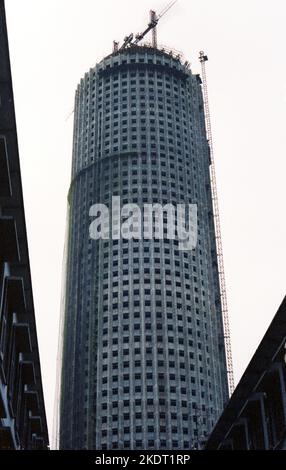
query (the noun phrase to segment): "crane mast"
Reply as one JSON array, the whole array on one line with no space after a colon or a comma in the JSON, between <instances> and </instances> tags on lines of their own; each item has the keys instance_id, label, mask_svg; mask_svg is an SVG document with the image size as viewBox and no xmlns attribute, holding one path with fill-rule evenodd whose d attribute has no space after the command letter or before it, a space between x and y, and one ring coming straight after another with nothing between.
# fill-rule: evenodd
<instances>
[{"instance_id":1,"label":"crane mast","mask_svg":"<svg viewBox=\"0 0 286 470\"><path fill-rule=\"evenodd\" d=\"M209 104L206 70L205 64L208 58L203 51L201 51L199 57L201 64L201 69L205 117L206 128L207 136L210 152L211 166L210 164L211 174L211 188L213 205L216 243L218 261L218 265L220 288L222 312L225 344L229 390L230 394L232 394L235 387L234 382L233 365L231 345L230 331L228 310L226 290L226 286L224 266L220 220L218 198L215 166L211 122Z\"/></svg>"},{"instance_id":2,"label":"crane mast","mask_svg":"<svg viewBox=\"0 0 286 470\"><path fill-rule=\"evenodd\" d=\"M154 10L150 10L150 23L156 23L152 30L152 46L155 48L157 48L157 27L156 27L159 20L160 19L157 19L156 13Z\"/></svg>"}]
</instances>

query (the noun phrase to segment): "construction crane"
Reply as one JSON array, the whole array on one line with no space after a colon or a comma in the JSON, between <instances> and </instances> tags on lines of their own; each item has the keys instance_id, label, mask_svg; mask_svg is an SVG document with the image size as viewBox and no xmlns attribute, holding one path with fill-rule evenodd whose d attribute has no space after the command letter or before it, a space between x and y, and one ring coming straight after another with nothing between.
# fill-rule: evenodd
<instances>
[{"instance_id":1,"label":"construction crane","mask_svg":"<svg viewBox=\"0 0 286 470\"><path fill-rule=\"evenodd\" d=\"M204 51L200 51L199 58L201 65L201 74L203 89L203 93L205 117L207 137L209 146L211 165L210 164L211 172L211 188L213 204L216 241L218 264L220 286L221 302L223 320L224 334L226 353L227 368L229 389L230 395L233 393L235 387L234 382L233 365L231 345L230 331L228 311L224 265L220 220L218 198L215 167L214 156L212 133L209 104L207 81L205 64L208 59L207 55L205 55Z\"/></svg>"},{"instance_id":2,"label":"construction crane","mask_svg":"<svg viewBox=\"0 0 286 470\"><path fill-rule=\"evenodd\" d=\"M150 21L146 29L141 33L136 34L136 38L134 42L134 44L138 44L145 36L149 31L153 29L154 32L155 30L159 20L160 19L156 17L156 15L155 11L151 10L150 13Z\"/></svg>"},{"instance_id":3,"label":"construction crane","mask_svg":"<svg viewBox=\"0 0 286 470\"><path fill-rule=\"evenodd\" d=\"M124 42L120 48L115 51L122 50L129 46L133 44L136 45L145 37L148 32L152 30L152 46L157 49L157 30L156 28L159 21L170 9L178 0L173 0L162 10L158 16L157 16L155 11L153 10L150 11L150 20L146 29L141 33L136 34L134 42L132 42L134 37L132 33L124 38Z\"/></svg>"}]
</instances>

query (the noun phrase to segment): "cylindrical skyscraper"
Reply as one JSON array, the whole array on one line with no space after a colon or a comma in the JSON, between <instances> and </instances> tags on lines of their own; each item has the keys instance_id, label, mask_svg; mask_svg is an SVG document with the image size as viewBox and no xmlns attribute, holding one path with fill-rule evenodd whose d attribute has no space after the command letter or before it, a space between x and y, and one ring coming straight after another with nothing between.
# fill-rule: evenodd
<instances>
[{"instance_id":1,"label":"cylindrical skyscraper","mask_svg":"<svg viewBox=\"0 0 286 470\"><path fill-rule=\"evenodd\" d=\"M151 47L133 45L107 57L87 73L76 90L72 176L69 194L69 231L67 251L60 414L60 449L186 449L199 447L213 427L228 397L227 377L209 168L210 160L205 128L203 102L200 79L171 54ZM164 238L103 239L95 240L90 237L90 207L99 202L111 208L113 196L120 196L122 205L132 203L142 208L144 204L196 204L198 216L197 247L190 251L180 250L176 239Z\"/></svg>"}]
</instances>

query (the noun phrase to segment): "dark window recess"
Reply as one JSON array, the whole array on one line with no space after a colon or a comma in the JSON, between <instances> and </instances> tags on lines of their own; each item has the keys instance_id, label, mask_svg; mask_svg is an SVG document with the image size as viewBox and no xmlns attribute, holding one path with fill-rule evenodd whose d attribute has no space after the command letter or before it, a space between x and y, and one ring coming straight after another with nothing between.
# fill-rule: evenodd
<instances>
[{"instance_id":1,"label":"dark window recess","mask_svg":"<svg viewBox=\"0 0 286 470\"><path fill-rule=\"evenodd\" d=\"M7 150L6 141L4 136L0 136L0 197L9 197L12 195L11 184L9 169L8 162L8 157Z\"/></svg>"}]
</instances>

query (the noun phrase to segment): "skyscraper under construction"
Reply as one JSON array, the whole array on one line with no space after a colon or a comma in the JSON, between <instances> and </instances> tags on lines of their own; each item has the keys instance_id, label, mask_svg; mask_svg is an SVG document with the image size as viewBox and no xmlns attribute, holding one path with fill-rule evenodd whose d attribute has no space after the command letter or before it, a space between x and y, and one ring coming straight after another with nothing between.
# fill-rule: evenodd
<instances>
[{"instance_id":1,"label":"skyscraper under construction","mask_svg":"<svg viewBox=\"0 0 286 470\"><path fill-rule=\"evenodd\" d=\"M206 131L201 80L180 57L167 50L131 42L103 59L82 78L76 90L72 174L69 195L69 219L65 289L59 437L61 449L197 449L212 429L228 398L227 374L210 175L210 154ZM198 217L197 246L191 250L179 250L178 239L141 237L130 239L108 237L96 240L90 237L90 207L97 202L111 207L113 196L121 196L121 204L134 203L141 208L146 204L196 204Z\"/></svg>"}]
</instances>

